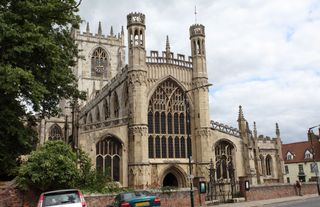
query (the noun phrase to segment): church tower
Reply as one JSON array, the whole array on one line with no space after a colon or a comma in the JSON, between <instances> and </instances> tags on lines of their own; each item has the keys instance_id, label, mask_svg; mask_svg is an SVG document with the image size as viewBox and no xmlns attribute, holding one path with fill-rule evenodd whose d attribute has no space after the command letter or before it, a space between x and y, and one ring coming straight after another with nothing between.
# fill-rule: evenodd
<instances>
[{"instance_id":1,"label":"church tower","mask_svg":"<svg viewBox=\"0 0 320 207\"><path fill-rule=\"evenodd\" d=\"M143 185L143 188L149 181L147 175L148 174L146 165L148 161L148 157L147 150L142 150L148 146L147 114L147 110L145 110L145 106L148 104L146 95L147 91L147 72L146 61L145 38L145 15L141 13L131 13L127 15L128 45L128 80L129 92L128 90L129 98L129 115L128 113L129 121L129 134L128 138L129 148L129 186Z\"/></svg>"},{"instance_id":2,"label":"church tower","mask_svg":"<svg viewBox=\"0 0 320 207\"><path fill-rule=\"evenodd\" d=\"M202 176L204 170L202 170L209 161L203 159L210 153L210 149L207 144L211 133L210 126L209 112L208 89L208 79L206 62L205 43L205 27L200 24L195 24L190 27L190 33L191 49L193 69L192 76L192 90L188 93L192 93L193 101L193 119L192 126L193 130L192 134L194 138L193 141L193 158L196 162L197 166L196 169L196 173L198 176Z\"/></svg>"}]
</instances>

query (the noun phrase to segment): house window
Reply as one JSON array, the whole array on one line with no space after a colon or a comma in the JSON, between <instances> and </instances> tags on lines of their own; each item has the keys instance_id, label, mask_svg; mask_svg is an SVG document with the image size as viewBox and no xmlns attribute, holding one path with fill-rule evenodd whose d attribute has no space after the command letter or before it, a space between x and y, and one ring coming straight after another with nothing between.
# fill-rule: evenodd
<instances>
[{"instance_id":1,"label":"house window","mask_svg":"<svg viewBox=\"0 0 320 207\"><path fill-rule=\"evenodd\" d=\"M310 171L311 173L315 173L317 169L317 164L315 163L311 163L310 166Z\"/></svg>"},{"instance_id":2,"label":"house window","mask_svg":"<svg viewBox=\"0 0 320 207\"><path fill-rule=\"evenodd\" d=\"M310 151L308 150L306 150L305 155L305 159L312 159L312 155Z\"/></svg>"},{"instance_id":3,"label":"house window","mask_svg":"<svg viewBox=\"0 0 320 207\"><path fill-rule=\"evenodd\" d=\"M289 174L289 169L287 164L285 167L285 174Z\"/></svg>"},{"instance_id":4,"label":"house window","mask_svg":"<svg viewBox=\"0 0 320 207\"><path fill-rule=\"evenodd\" d=\"M289 160L293 160L293 156L289 151L286 156L286 159Z\"/></svg>"},{"instance_id":5,"label":"house window","mask_svg":"<svg viewBox=\"0 0 320 207\"><path fill-rule=\"evenodd\" d=\"M304 165L300 164L298 166L299 173L302 173L300 174L304 173L303 166Z\"/></svg>"}]
</instances>

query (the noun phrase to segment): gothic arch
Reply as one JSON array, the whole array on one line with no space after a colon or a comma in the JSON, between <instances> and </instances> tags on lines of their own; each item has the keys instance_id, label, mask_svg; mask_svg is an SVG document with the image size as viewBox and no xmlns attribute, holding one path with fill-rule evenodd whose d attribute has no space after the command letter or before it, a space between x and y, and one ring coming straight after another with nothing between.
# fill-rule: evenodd
<instances>
[{"instance_id":1,"label":"gothic arch","mask_svg":"<svg viewBox=\"0 0 320 207\"><path fill-rule=\"evenodd\" d=\"M186 100L184 90L177 82L170 78L167 78L159 84L157 86L149 100L148 107L148 138L148 144L149 158L161 158L163 159L172 158L172 146L174 158L186 158L192 154L191 111L189 102L192 102L187 98Z\"/></svg>"},{"instance_id":2,"label":"gothic arch","mask_svg":"<svg viewBox=\"0 0 320 207\"><path fill-rule=\"evenodd\" d=\"M166 186L170 186L182 188L187 186L187 179L186 181L187 174L180 166L176 165L171 165L166 168L160 173L160 185L163 186L166 184ZM171 186L170 184L170 180L172 181ZM170 176L169 180L168 177L168 176Z\"/></svg>"},{"instance_id":3,"label":"gothic arch","mask_svg":"<svg viewBox=\"0 0 320 207\"><path fill-rule=\"evenodd\" d=\"M107 134L101 138L96 141L95 146L96 146L95 151L96 156L95 157L95 166L97 171L104 174L105 175L109 176L111 180L119 182L123 182L123 164L124 146L122 140L117 137L113 135Z\"/></svg>"},{"instance_id":4,"label":"gothic arch","mask_svg":"<svg viewBox=\"0 0 320 207\"><path fill-rule=\"evenodd\" d=\"M152 96L159 86L164 82L168 80L172 80L174 82L180 87L182 91L187 91L186 87L178 80L174 77L170 75L167 76L162 78L155 82L155 83L151 88L148 93L147 98L149 100L150 100ZM193 101L192 97L190 93L186 93L188 101L189 99L189 105L192 112L194 107L193 105Z\"/></svg>"},{"instance_id":5,"label":"gothic arch","mask_svg":"<svg viewBox=\"0 0 320 207\"><path fill-rule=\"evenodd\" d=\"M63 135L61 127L57 124L53 124L50 128L49 133L49 140L59 140L63 139Z\"/></svg>"},{"instance_id":6,"label":"gothic arch","mask_svg":"<svg viewBox=\"0 0 320 207\"><path fill-rule=\"evenodd\" d=\"M216 178L219 179L231 179L235 178L236 174L235 150L236 149L234 144L230 141L226 139L219 139L214 145L214 156L215 158L214 163L216 171Z\"/></svg>"},{"instance_id":7,"label":"gothic arch","mask_svg":"<svg viewBox=\"0 0 320 207\"><path fill-rule=\"evenodd\" d=\"M96 77L102 77L102 75L105 79L109 73L110 67L111 66L110 59L110 55L107 50L106 48L100 46L96 47L91 51L90 50L90 54L89 58L91 62L90 61L91 68L90 66L91 76Z\"/></svg>"}]
</instances>

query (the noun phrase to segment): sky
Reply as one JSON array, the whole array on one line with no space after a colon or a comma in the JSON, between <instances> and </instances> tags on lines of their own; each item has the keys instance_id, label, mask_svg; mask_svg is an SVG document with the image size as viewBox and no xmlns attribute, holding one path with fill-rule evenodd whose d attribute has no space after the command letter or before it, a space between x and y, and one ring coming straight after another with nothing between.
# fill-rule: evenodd
<instances>
[{"instance_id":1,"label":"sky","mask_svg":"<svg viewBox=\"0 0 320 207\"><path fill-rule=\"evenodd\" d=\"M126 35L126 15L131 12L143 12L146 16L146 44L147 54L152 50L165 51L166 36L169 35L171 51L189 56L191 54L189 36L189 27L195 23L204 24L206 34L206 55L209 83L214 84L210 88L209 96L210 114L211 119L234 127L238 127L237 120L240 104L243 109L244 115L252 131L254 120L257 126L258 135L262 134L266 136L275 137L275 123L278 123L283 143L297 142L307 140L307 129L320 124L320 97L319 93L320 85L320 0L171 0L83 0L80 6L79 14L83 20L80 30L85 31L86 22L90 23L91 32L97 33L98 22L101 21L103 34L109 34L111 25L115 34L119 32L124 25ZM195 15L195 4L197 9L197 15Z\"/></svg>"}]
</instances>

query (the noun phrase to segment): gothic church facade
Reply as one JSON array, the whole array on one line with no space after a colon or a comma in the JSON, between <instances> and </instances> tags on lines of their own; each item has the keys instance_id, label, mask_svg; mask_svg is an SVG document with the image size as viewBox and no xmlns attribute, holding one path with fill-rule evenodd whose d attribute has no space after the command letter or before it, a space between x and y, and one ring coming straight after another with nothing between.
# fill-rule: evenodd
<instances>
[{"instance_id":1,"label":"gothic church facade","mask_svg":"<svg viewBox=\"0 0 320 207\"><path fill-rule=\"evenodd\" d=\"M274 182L283 182L283 165L280 134L277 124L275 138L258 136L255 123L253 131L251 131L240 106L238 117L238 129L217 122L211 121L209 116L208 85L208 74L206 60L205 27L199 24L195 24L189 27L191 51L191 58L171 52L168 36L164 52L152 51L147 56L146 47L146 34L145 15L140 13L129 13L127 17L127 36L128 64L125 64L125 37L123 29L118 35L114 35L112 27L109 35L103 36L100 23L97 35L91 34L88 24L86 32L75 31L73 35L84 58L78 60L77 66L73 70L79 81L79 89L88 92L87 100L81 104L80 110L75 117L78 127L71 133L70 118L66 121L66 116L70 114L70 109L64 107L62 116L42 121L39 132L42 143L51 139L63 139L68 134L77 133L77 144L90 155L96 169L105 173L122 186L126 186L143 188L164 186L189 187L189 159L191 155L191 174L197 177L201 177L208 181L210 177L208 167L212 161L215 171L215 180L221 180L233 178L238 181L240 177L247 177L253 185Z\"/></svg>"}]
</instances>

